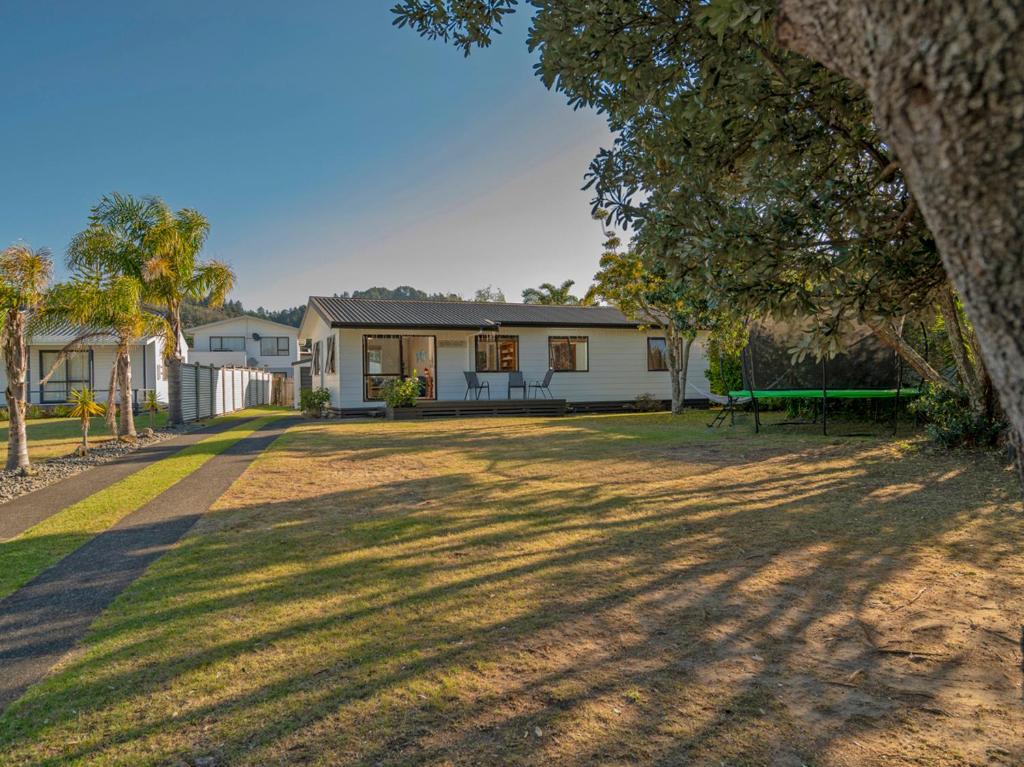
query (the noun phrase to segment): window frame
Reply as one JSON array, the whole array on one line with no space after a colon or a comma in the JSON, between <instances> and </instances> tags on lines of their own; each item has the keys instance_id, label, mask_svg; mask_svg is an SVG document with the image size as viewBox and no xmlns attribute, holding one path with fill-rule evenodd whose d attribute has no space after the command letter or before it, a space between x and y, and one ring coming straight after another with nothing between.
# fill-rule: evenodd
<instances>
[{"instance_id":1,"label":"window frame","mask_svg":"<svg viewBox=\"0 0 1024 767\"><path fill-rule=\"evenodd\" d=\"M321 375L321 362L320 358L321 342L318 340L313 342L311 353L311 369L312 375L317 376Z\"/></svg>"},{"instance_id":2,"label":"window frame","mask_svg":"<svg viewBox=\"0 0 1024 767\"><path fill-rule=\"evenodd\" d=\"M287 336L260 336L260 356L269 357L289 356L290 352L290 338ZM264 341L274 341L276 349L273 353L264 353L263 345ZM283 352L281 346L281 341L284 341L284 347Z\"/></svg>"},{"instance_id":3,"label":"window frame","mask_svg":"<svg viewBox=\"0 0 1024 767\"><path fill-rule=\"evenodd\" d=\"M381 378L398 379L407 377L408 373L405 369L405 338L427 338L432 339L433 348L434 396L417 398L429 401L436 401L438 397L438 388L439 376L437 335L429 334L408 334L364 333L362 337L362 402L384 402L383 398L367 398L367 378ZM372 338L399 338L399 373L368 373L366 364L367 360L367 341Z\"/></svg>"},{"instance_id":4,"label":"window frame","mask_svg":"<svg viewBox=\"0 0 1024 767\"><path fill-rule=\"evenodd\" d=\"M246 352L246 336L217 335L217 336L212 335L208 337L209 352ZM226 339L236 339L241 341L242 345L240 349L229 349L223 348L223 341ZM214 348L214 339L218 340L222 348Z\"/></svg>"},{"instance_id":5,"label":"window frame","mask_svg":"<svg viewBox=\"0 0 1024 767\"><path fill-rule=\"evenodd\" d=\"M64 376L63 381L55 381L51 378L47 385L51 385L55 383L64 383L64 397L58 400L48 399L45 387L40 382L39 387L39 394L40 404L62 404L70 401L70 392L75 388L82 388L81 383L90 389L94 389L94 358L92 348L70 353L73 354L85 354L87 359L88 379L70 379L69 372L70 355L63 360ZM44 355L51 354L59 355L62 351L58 349L41 349L38 354L40 380L51 367L43 362Z\"/></svg>"},{"instance_id":6,"label":"window frame","mask_svg":"<svg viewBox=\"0 0 1024 767\"><path fill-rule=\"evenodd\" d=\"M520 346L519 335L503 334L490 334L483 333L475 335L474 352L474 370L478 373L505 373L520 370ZM495 353L495 359L499 366L492 369L481 368L479 362L479 346L482 339L492 339L496 346ZM501 340L510 340L514 341L515 347L515 366L510 369L501 369L497 346Z\"/></svg>"},{"instance_id":7,"label":"window frame","mask_svg":"<svg viewBox=\"0 0 1024 767\"><path fill-rule=\"evenodd\" d=\"M668 350L668 341L666 337L649 337L647 339L647 368L648 372L668 372L669 370L667 348ZM664 367L659 368L651 366L651 341L661 341L664 345L664 351L662 357L664 361Z\"/></svg>"},{"instance_id":8,"label":"window frame","mask_svg":"<svg viewBox=\"0 0 1024 767\"><path fill-rule=\"evenodd\" d=\"M327 337L327 343L325 347L324 374L336 374L336 336L333 334Z\"/></svg>"},{"instance_id":9,"label":"window frame","mask_svg":"<svg viewBox=\"0 0 1024 767\"><path fill-rule=\"evenodd\" d=\"M591 360L589 342L589 336L573 335L564 335L560 336L548 336L548 367L558 373L589 373ZM552 348L552 342L557 341L565 341L570 343L574 341L578 343L581 340L586 343L587 351L586 357L587 365L585 369L574 368L572 369L559 369L554 366L554 360Z\"/></svg>"}]
</instances>

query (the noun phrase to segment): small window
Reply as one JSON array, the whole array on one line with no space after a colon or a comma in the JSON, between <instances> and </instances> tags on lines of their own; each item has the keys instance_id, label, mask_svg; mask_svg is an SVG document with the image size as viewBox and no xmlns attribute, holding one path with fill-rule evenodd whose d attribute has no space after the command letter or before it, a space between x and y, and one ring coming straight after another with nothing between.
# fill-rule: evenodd
<instances>
[{"instance_id":1,"label":"small window","mask_svg":"<svg viewBox=\"0 0 1024 767\"><path fill-rule=\"evenodd\" d=\"M647 339L647 367L648 371L668 371L667 343L665 338L660 338L652 337Z\"/></svg>"},{"instance_id":2,"label":"small window","mask_svg":"<svg viewBox=\"0 0 1024 767\"><path fill-rule=\"evenodd\" d=\"M211 352L230 351L245 351L245 338L241 336L236 337L232 336L210 336L209 343Z\"/></svg>"},{"instance_id":3,"label":"small window","mask_svg":"<svg viewBox=\"0 0 1024 767\"><path fill-rule=\"evenodd\" d=\"M328 337L326 342L325 365L325 373L330 374L334 374L336 371L335 338L333 335Z\"/></svg>"},{"instance_id":4,"label":"small window","mask_svg":"<svg viewBox=\"0 0 1024 767\"><path fill-rule=\"evenodd\" d=\"M549 367L558 372L589 372L589 342L587 337L549 337Z\"/></svg>"},{"instance_id":5,"label":"small window","mask_svg":"<svg viewBox=\"0 0 1024 767\"><path fill-rule=\"evenodd\" d=\"M318 376L321 372L321 341L317 341L313 343L311 359L312 369L312 373Z\"/></svg>"},{"instance_id":6,"label":"small window","mask_svg":"<svg viewBox=\"0 0 1024 767\"><path fill-rule=\"evenodd\" d=\"M519 370L519 341L518 336L481 334L476 336L475 359L475 371L480 372L502 372Z\"/></svg>"},{"instance_id":7,"label":"small window","mask_svg":"<svg viewBox=\"0 0 1024 767\"><path fill-rule=\"evenodd\" d=\"M260 352L261 356L288 356L289 352L289 337L262 337L260 341Z\"/></svg>"}]
</instances>

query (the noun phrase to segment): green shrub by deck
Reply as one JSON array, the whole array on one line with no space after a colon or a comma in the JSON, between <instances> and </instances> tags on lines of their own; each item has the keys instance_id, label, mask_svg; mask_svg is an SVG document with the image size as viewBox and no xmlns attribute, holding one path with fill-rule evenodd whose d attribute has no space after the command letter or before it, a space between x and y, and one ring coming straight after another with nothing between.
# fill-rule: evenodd
<instances>
[{"instance_id":1,"label":"green shrub by deck","mask_svg":"<svg viewBox=\"0 0 1024 767\"><path fill-rule=\"evenodd\" d=\"M302 411L314 417L318 417L322 416L324 409L330 402L330 392L324 388L302 391L300 394L300 407Z\"/></svg>"},{"instance_id":2,"label":"green shrub by deck","mask_svg":"<svg viewBox=\"0 0 1024 767\"><path fill-rule=\"evenodd\" d=\"M416 378L406 378L402 379L395 379L389 382L384 386L382 391L386 405L391 408L406 407L414 407L420 394L420 381Z\"/></svg>"}]
</instances>

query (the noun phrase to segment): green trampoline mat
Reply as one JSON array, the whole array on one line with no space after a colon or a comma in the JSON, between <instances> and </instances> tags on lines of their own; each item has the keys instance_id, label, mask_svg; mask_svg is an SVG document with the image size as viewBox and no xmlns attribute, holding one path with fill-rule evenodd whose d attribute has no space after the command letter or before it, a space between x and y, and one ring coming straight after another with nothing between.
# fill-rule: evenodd
<instances>
[{"instance_id":1,"label":"green trampoline mat","mask_svg":"<svg viewBox=\"0 0 1024 767\"><path fill-rule=\"evenodd\" d=\"M920 394L920 390L916 388L903 388L898 389L830 389L826 391L819 389L791 389L769 390L737 390L729 392L729 396L735 399L749 397L755 397L761 399L821 399L822 397L840 399L894 398L898 395L902 397L907 396L916 396Z\"/></svg>"}]
</instances>

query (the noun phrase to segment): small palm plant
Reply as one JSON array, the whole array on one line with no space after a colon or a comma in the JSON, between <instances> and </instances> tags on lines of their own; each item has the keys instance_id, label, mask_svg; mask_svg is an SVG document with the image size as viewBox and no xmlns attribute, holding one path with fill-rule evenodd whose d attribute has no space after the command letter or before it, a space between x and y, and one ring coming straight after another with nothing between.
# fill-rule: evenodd
<instances>
[{"instance_id":1,"label":"small palm plant","mask_svg":"<svg viewBox=\"0 0 1024 767\"><path fill-rule=\"evenodd\" d=\"M82 443L80 449L83 454L87 453L89 449L88 440L90 421L93 416L103 415L105 408L95 400L94 392L87 387L77 390L72 390L70 397L72 408L69 415L81 419Z\"/></svg>"},{"instance_id":2,"label":"small palm plant","mask_svg":"<svg viewBox=\"0 0 1024 767\"><path fill-rule=\"evenodd\" d=\"M144 404L144 409L149 413L149 423L151 430L155 425L155 416L161 407L157 397L157 392L154 390L148 390L145 395Z\"/></svg>"}]
</instances>

